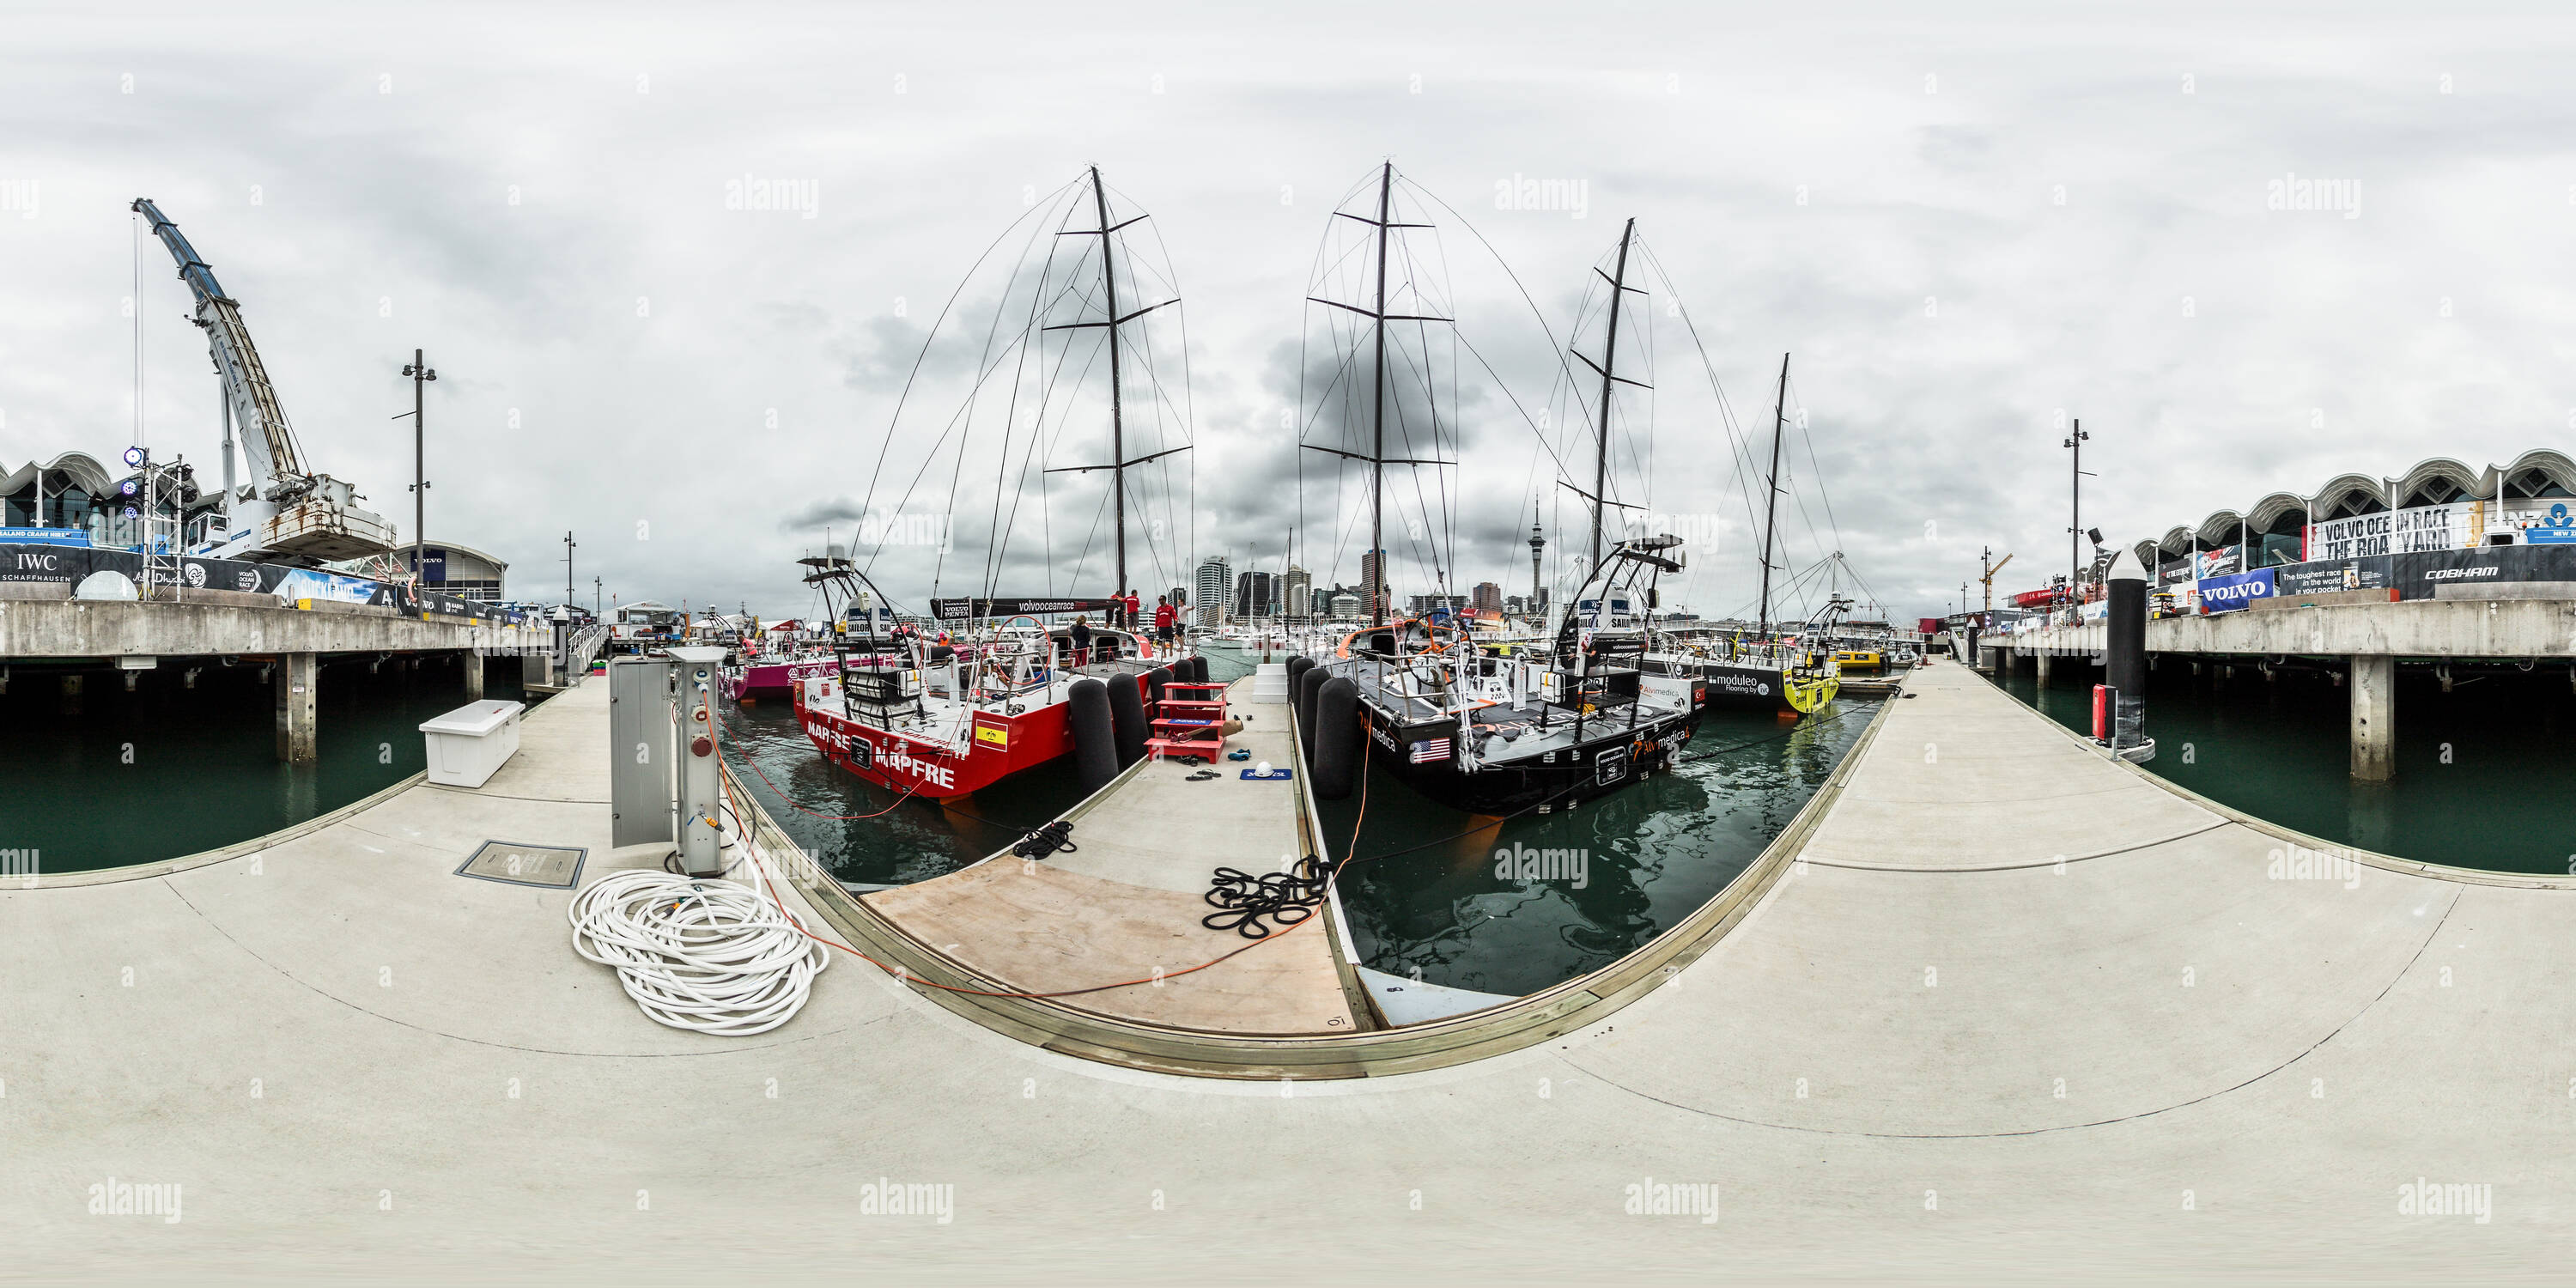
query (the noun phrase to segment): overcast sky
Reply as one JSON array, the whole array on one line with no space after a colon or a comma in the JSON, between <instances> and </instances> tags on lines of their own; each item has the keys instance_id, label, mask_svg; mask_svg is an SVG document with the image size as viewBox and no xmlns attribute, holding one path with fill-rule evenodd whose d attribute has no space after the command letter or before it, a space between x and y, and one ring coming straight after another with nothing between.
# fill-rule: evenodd
<instances>
[{"instance_id":1,"label":"overcast sky","mask_svg":"<svg viewBox=\"0 0 2576 1288\"><path fill-rule=\"evenodd\" d=\"M1181 533L1134 533L1169 565L1224 551L1274 567L1306 473L1304 561L1325 581L1358 579L1349 500L1287 428L1330 209L1383 158L1461 217L1437 230L1463 337L1496 363L1499 383L1468 372L1449 502L1453 585L1527 586L1527 507L1546 493L1560 542L1581 541L1579 507L1532 468L1536 439L1512 404L1549 405L1552 349L1631 215L1677 293L1744 428L1767 430L1780 355L1791 351L1799 516L1783 526L1792 570L1837 547L1900 618L1953 605L1983 546L2021 555L1997 590L2023 589L2067 563L2065 416L2091 431L2086 518L2123 543L2346 470L2391 475L2434 453L2481 465L2576 436L2568 250L2576 224L2576 29L2557 17L2067 15L2050 6L1952 18L1784 19L1804 6L1484 4L1390 15L1395 6L606 6L583 10L227 6L106 22L77 7L0 19L0 469L72 448L111 458L133 435L133 196L155 197L238 299L309 457L410 529L409 356L429 351L430 534L504 556L514 596L561 595L563 533L576 534L579 591L798 614L809 604L792 562L866 506L881 451L899 473L958 406L919 394L899 424L893 401L939 307L996 235L1092 162L1149 222L1185 300L1190 442ZM1742 491L1688 336L1657 326L1651 463L1634 448L1617 487L1662 514L1701 517L1684 598L1711 614L1743 607L1755 576ZM156 450L212 465L219 440L215 383L166 254L143 255L145 429ZM1059 563L1055 592L1107 590L1099 556L1067 587L1068 536L1032 537L1015 524L1003 594ZM1497 185L1517 177L1581 182L1579 209L1498 209ZM728 209L745 181L793 184L790 210ZM2329 181L2327 209L2274 209L2290 178ZM928 590L929 564L888 563L889 590ZM1085 514L1069 475L1047 502L1059 527ZM1068 432L1060 465L1100 451Z\"/></svg>"}]
</instances>

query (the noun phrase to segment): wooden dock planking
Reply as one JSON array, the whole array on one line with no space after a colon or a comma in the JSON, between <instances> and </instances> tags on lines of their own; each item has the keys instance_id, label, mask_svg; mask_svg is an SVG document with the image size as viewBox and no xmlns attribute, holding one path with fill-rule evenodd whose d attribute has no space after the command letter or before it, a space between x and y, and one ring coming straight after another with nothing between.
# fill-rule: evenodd
<instances>
[{"instance_id":1,"label":"wooden dock planking","mask_svg":"<svg viewBox=\"0 0 2576 1288\"><path fill-rule=\"evenodd\" d=\"M1293 781L1243 781L1241 773L1264 760L1280 768L1294 764L1287 704L1252 702L1248 676L1229 688L1229 715L1246 723L1225 745L1251 751L1248 761L1219 760L1212 766L1166 759L1142 764L1069 814L1075 850L1032 862L1003 853L949 876L864 896L864 902L928 948L978 976L1030 993L1049 993L1164 975L1164 980L1055 1000L1103 1015L1178 1028L1237 1034L1331 1034L1357 1031L1322 918L1213 967L1175 979L1173 973L1207 963L1252 941L1200 924L1211 910L1202 897L1219 865L1260 873L1283 870L1302 854ZM1214 780L1189 781L1206 768L1222 775Z\"/></svg>"}]
</instances>

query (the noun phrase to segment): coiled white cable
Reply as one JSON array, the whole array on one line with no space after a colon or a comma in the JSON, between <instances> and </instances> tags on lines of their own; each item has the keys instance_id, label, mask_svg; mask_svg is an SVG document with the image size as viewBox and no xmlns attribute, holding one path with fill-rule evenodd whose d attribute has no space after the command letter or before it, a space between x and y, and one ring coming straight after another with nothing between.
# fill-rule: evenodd
<instances>
[{"instance_id":1,"label":"coiled white cable","mask_svg":"<svg viewBox=\"0 0 2576 1288\"><path fill-rule=\"evenodd\" d=\"M649 1018L667 1026L722 1036L755 1036L788 1022L808 1000L813 979L828 965L827 953L754 889L724 881L640 870L614 873L579 893L568 909L576 952L587 960L615 968L625 990Z\"/></svg>"}]
</instances>

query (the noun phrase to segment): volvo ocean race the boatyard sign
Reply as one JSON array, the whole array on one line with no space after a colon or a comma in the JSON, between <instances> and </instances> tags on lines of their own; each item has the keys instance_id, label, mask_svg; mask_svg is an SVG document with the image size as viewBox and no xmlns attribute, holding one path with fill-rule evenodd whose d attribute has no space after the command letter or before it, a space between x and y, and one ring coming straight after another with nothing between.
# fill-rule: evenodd
<instances>
[{"instance_id":1,"label":"volvo ocean race the boatyard sign","mask_svg":"<svg viewBox=\"0 0 2576 1288\"><path fill-rule=\"evenodd\" d=\"M2484 523L2481 502L2454 502L2326 520L2306 526L2302 562L2340 560L2394 554L2465 548L2479 544Z\"/></svg>"},{"instance_id":2,"label":"volvo ocean race the boatyard sign","mask_svg":"<svg viewBox=\"0 0 2576 1288\"><path fill-rule=\"evenodd\" d=\"M2267 568L2251 572L2201 580L2196 585L2203 612L2212 614L2245 609L2253 600L2268 598L2274 594L2273 570Z\"/></svg>"}]
</instances>

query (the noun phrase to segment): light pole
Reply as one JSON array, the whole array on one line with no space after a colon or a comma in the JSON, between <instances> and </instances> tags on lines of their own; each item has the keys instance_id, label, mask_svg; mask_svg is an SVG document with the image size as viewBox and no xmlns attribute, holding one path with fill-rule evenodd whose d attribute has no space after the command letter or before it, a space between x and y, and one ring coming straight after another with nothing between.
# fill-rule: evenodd
<instances>
[{"instance_id":1,"label":"light pole","mask_svg":"<svg viewBox=\"0 0 2576 1288\"><path fill-rule=\"evenodd\" d=\"M574 559L574 551L576 547L572 532L568 531L564 540L566 551L564 558L567 568L567 586L566 605L572 604L575 598Z\"/></svg>"},{"instance_id":2,"label":"light pole","mask_svg":"<svg viewBox=\"0 0 2576 1288\"><path fill-rule=\"evenodd\" d=\"M2072 434L2061 444L2071 451L2070 498L2070 566L2069 589L2070 599L2080 595L2082 557L2080 551L2081 530L2080 513L2080 478L2086 475L2080 468L2081 444L2089 439L2089 435L2080 429L2080 418L2072 422Z\"/></svg>"},{"instance_id":3,"label":"light pole","mask_svg":"<svg viewBox=\"0 0 2576 1288\"><path fill-rule=\"evenodd\" d=\"M594 577L594 616L595 620L601 619L602 614L601 596L602 590L601 578Z\"/></svg>"},{"instance_id":4,"label":"light pole","mask_svg":"<svg viewBox=\"0 0 2576 1288\"><path fill-rule=\"evenodd\" d=\"M415 349L415 362L402 368L401 374L412 379L415 385L415 408L412 416L415 426L415 482L412 488L415 496L415 541L412 565L415 591L419 590L424 568L425 525L425 493L429 484L425 477L425 436L422 425L424 400L422 385L438 378L435 371L426 367L422 349Z\"/></svg>"}]
</instances>

